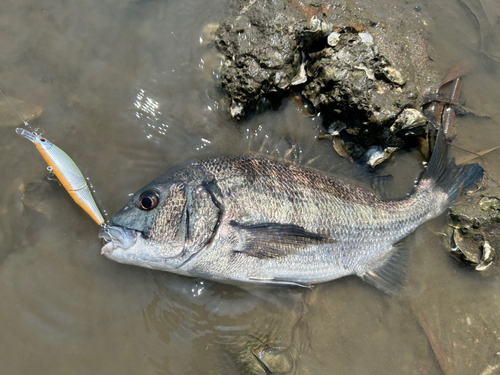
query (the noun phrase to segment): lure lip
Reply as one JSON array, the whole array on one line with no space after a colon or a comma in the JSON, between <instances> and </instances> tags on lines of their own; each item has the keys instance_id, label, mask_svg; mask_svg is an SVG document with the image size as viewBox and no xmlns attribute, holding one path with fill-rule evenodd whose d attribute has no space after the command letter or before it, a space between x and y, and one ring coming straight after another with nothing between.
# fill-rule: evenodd
<instances>
[{"instance_id":1,"label":"lure lip","mask_svg":"<svg viewBox=\"0 0 500 375\"><path fill-rule=\"evenodd\" d=\"M15 129L17 134L21 135L22 136L30 141L34 143L36 143L37 137L38 136L34 133L23 128L19 128L19 127Z\"/></svg>"}]
</instances>

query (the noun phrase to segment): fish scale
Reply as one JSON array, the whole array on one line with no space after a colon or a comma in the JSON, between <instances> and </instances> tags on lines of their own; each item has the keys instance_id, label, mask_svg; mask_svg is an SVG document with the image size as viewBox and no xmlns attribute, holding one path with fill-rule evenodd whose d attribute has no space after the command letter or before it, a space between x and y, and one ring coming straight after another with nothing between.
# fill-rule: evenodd
<instances>
[{"instance_id":1,"label":"fish scale","mask_svg":"<svg viewBox=\"0 0 500 375\"><path fill-rule=\"evenodd\" d=\"M220 176L214 175L215 180L223 181L218 185L226 192L231 191L227 198L235 198L234 203L236 207L253 207L253 212L246 214L253 218L256 213L260 211L260 207L270 205L280 209L272 212L265 217L263 222L274 220L278 222L282 220L282 212L289 212L291 207L297 213L292 220L292 223L313 229L326 230L340 223L343 219L348 222L356 222L362 225L368 222L371 225L376 225L379 220L373 218L378 216L382 218L387 217L386 212L390 211L391 218L394 222L395 215L401 214L406 216L409 201L395 202L377 202L378 197L369 193L362 192L369 197L361 199L354 195L348 198L357 202L355 203L351 201L343 202L334 194L328 195L317 186L300 185L301 189L305 189L311 199L295 199L301 204L293 204L286 198L286 194L293 194L290 188L286 189L278 185L280 196L274 197L268 193L276 188L267 178L259 184L252 185L269 186L270 190L250 188L242 185L241 191L236 191L233 186L225 188L225 181L229 181L225 175ZM309 220L303 220L302 214L309 214L311 210L311 204L318 208L322 215L309 215ZM284 185L288 186L294 183L286 181ZM211 166L207 164L207 170L212 170ZM282 169L280 165L276 164L277 169ZM413 208L421 211L426 208ZM371 199L372 203L365 203ZM335 217L338 222L333 222ZM344 218L343 212L347 213Z\"/></svg>"}]
</instances>

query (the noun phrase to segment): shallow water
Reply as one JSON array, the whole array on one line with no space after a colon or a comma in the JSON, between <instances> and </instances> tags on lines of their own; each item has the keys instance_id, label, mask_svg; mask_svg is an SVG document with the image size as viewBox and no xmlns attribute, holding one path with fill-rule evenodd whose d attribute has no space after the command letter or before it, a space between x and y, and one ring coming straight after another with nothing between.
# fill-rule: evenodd
<instances>
[{"instance_id":1,"label":"shallow water","mask_svg":"<svg viewBox=\"0 0 500 375\"><path fill-rule=\"evenodd\" d=\"M442 234L447 225L444 215L419 228L408 243L414 248L407 285L400 297L388 297L353 276L323 284L311 290L277 289L251 290L114 263L100 255L99 229L55 182L46 181L46 165L33 146L9 128L0 126L1 141L0 256L0 365L4 374L266 374L263 364L273 373L318 374L500 374L500 274L498 265L481 274L461 266L447 252ZM274 133L264 151L285 133L289 142L299 144L304 162L320 153L319 167L338 162L341 172L351 166L336 156L329 143L316 141L318 119L301 116L293 102L285 100L279 109L250 118L238 127L222 109L223 98L213 81L218 60L210 61L210 47L201 46L199 38L204 24L223 21L231 11L225 1L59 1L5 0L0 13L0 89L8 95L43 106L44 113L31 124L43 130L45 136L70 154L94 185L96 199L110 216L125 204L129 195L177 162L208 152L233 152L248 148L247 134L256 132L253 149L259 148L266 134ZM500 8L496 0L394 1L357 0L359 5L393 23L404 22L405 27L423 29L439 74L443 76L450 67L464 58L476 58L476 67L465 80L462 93L471 109L491 115L490 120L469 116L458 119L456 145L476 153L500 145L499 108ZM419 170L418 152L409 150L385 168L395 174L396 190L407 192ZM492 179L500 181L499 149L484 156L484 166ZM470 157L462 152L457 158Z\"/></svg>"}]
</instances>

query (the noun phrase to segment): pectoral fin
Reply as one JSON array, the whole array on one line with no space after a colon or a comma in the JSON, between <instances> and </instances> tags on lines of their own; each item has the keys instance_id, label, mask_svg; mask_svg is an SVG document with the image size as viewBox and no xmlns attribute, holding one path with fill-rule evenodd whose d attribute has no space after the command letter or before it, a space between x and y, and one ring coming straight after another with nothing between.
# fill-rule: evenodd
<instances>
[{"instance_id":1,"label":"pectoral fin","mask_svg":"<svg viewBox=\"0 0 500 375\"><path fill-rule=\"evenodd\" d=\"M338 241L326 236L310 232L299 226L284 224L268 223L250 224L242 224L232 221L230 224L237 229L241 239L241 247L234 250L250 256L256 257L262 259L273 259L287 257L298 253L308 247L326 244L332 244Z\"/></svg>"}]
</instances>

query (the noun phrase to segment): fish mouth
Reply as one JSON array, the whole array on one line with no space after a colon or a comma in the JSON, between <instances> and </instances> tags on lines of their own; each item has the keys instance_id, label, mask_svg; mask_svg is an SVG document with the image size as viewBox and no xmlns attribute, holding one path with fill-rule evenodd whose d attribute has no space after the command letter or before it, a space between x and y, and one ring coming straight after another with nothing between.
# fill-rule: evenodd
<instances>
[{"instance_id":1,"label":"fish mouth","mask_svg":"<svg viewBox=\"0 0 500 375\"><path fill-rule=\"evenodd\" d=\"M120 226L111 225L111 226L105 225L107 226L103 227L99 233L98 237L102 239L105 243L101 250L101 254L108 256L116 249L120 248L125 250L135 245L138 239L142 234L142 232L137 230L132 229Z\"/></svg>"}]
</instances>

